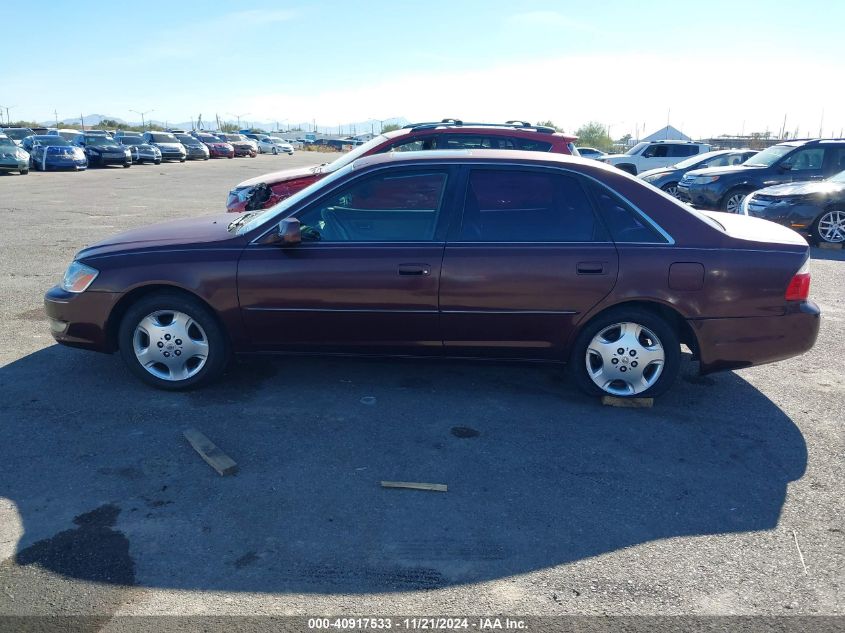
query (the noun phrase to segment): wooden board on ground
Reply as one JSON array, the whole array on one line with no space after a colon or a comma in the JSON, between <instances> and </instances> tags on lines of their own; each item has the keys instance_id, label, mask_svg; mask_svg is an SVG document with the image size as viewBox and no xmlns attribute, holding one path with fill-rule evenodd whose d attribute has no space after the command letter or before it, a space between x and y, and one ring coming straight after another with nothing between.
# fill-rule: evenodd
<instances>
[{"instance_id":1,"label":"wooden board on ground","mask_svg":"<svg viewBox=\"0 0 845 633\"><path fill-rule=\"evenodd\" d=\"M601 401L603 405L624 408L651 408L653 405L653 398L622 398L611 396L603 396Z\"/></svg>"},{"instance_id":2,"label":"wooden board on ground","mask_svg":"<svg viewBox=\"0 0 845 633\"><path fill-rule=\"evenodd\" d=\"M385 488L400 488L422 490L432 491L447 492L447 485L443 484L408 482L381 481L381 486Z\"/></svg>"},{"instance_id":3,"label":"wooden board on ground","mask_svg":"<svg viewBox=\"0 0 845 633\"><path fill-rule=\"evenodd\" d=\"M182 433L185 437L200 456L213 468L222 476L234 474L237 470L237 464L229 456L224 453L202 433L195 429L187 429Z\"/></svg>"}]
</instances>

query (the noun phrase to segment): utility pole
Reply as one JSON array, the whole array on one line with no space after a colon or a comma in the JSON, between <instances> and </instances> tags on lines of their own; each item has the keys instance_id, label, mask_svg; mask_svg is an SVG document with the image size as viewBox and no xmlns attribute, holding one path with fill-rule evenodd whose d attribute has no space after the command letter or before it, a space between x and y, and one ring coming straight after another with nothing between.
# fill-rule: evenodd
<instances>
[{"instance_id":1,"label":"utility pole","mask_svg":"<svg viewBox=\"0 0 845 633\"><path fill-rule=\"evenodd\" d=\"M238 126L239 131L241 128L241 117L249 114L251 114L247 112L247 113L236 114L232 113L227 113L231 116L233 116L237 118Z\"/></svg>"},{"instance_id":2,"label":"utility pole","mask_svg":"<svg viewBox=\"0 0 845 633\"><path fill-rule=\"evenodd\" d=\"M57 110L54 109L54 114L56 126L57 129L59 126L58 118L57 114Z\"/></svg>"},{"instance_id":3,"label":"utility pole","mask_svg":"<svg viewBox=\"0 0 845 633\"><path fill-rule=\"evenodd\" d=\"M155 111L152 108L151 110L140 112L142 111L130 110L132 112L140 115L142 119L142 129L146 130L145 117L145 115Z\"/></svg>"},{"instance_id":4,"label":"utility pole","mask_svg":"<svg viewBox=\"0 0 845 633\"><path fill-rule=\"evenodd\" d=\"M82 114L80 114L80 118L82 130L84 133L85 129L84 118Z\"/></svg>"}]
</instances>

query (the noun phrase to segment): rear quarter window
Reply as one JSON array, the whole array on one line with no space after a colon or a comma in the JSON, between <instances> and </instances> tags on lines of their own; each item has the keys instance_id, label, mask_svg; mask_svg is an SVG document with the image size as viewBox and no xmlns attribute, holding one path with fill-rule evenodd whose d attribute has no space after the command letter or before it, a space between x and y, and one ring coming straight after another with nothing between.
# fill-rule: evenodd
<instances>
[{"instance_id":1,"label":"rear quarter window","mask_svg":"<svg viewBox=\"0 0 845 633\"><path fill-rule=\"evenodd\" d=\"M647 243L664 244L668 241L647 222L644 218L619 196L610 190L594 183L592 189L597 202L601 216L608 228L614 243Z\"/></svg>"}]
</instances>

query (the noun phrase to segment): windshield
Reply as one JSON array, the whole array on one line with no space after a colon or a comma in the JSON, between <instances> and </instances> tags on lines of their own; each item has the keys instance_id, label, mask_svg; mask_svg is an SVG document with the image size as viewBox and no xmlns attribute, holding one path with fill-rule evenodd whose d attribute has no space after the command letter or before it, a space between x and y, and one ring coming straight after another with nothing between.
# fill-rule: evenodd
<instances>
[{"instance_id":1,"label":"windshield","mask_svg":"<svg viewBox=\"0 0 845 633\"><path fill-rule=\"evenodd\" d=\"M693 167L700 163L703 163L718 156L723 154L723 152L709 152L697 155L686 159L679 162L674 165L674 168L683 169L688 169Z\"/></svg>"},{"instance_id":2,"label":"windshield","mask_svg":"<svg viewBox=\"0 0 845 633\"><path fill-rule=\"evenodd\" d=\"M17 147L13 140L9 138L4 137L0 139L0 147L5 148L12 148L16 149Z\"/></svg>"},{"instance_id":3,"label":"windshield","mask_svg":"<svg viewBox=\"0 0 845 633\"><path fill-rule=\"evenodd\" d=\"M38 144L48 146L69 146L72 144L67 140L61 136L51 135L40 135L33 138Z\"/></svg>"},{"instance_id":4,"label":"windshield","mask_svg":"<svg viewBox=\"0 0 845 633\"><path fill-rule=\"evenodd\" d=\"M176 137L183 145L189 145L193 146L202 145L202 143L195 138L187 134L177 134Z\"/></svg>"},{"instance_id":5,"label":"windshield","mask_svg":"<svg viewBox=\"0 0 845 633\"><path fill-rule=\"evenodd\" d=\"M106 146L115 144L114 140L110 137L97 135L98 136L92 136L86 135L83 140L87 145L92 146Z\"/></svg>"},{"instance_id":6,"label":"windshield","mask_svg":"<svg viewBox=\"0 0 845 633\"><path fill-rule=\"evenodd\" d=\"M241 135L237 134L224 134L223 137L226 141L243 141L247 140L246 138Z\"/></svg>"},{"instance_id":7,"label":"windshield","mask_svg":"<svg viewBox=\"0 0 845 633\"><path fill-rule=\"evenodd\" d=\"M16 140L21 140L27 136L29 136L33 134L32 130L28 128L24 128L12 129L7 128L2 131L10 138Z\"/></svg>"},{"instance_id":8,"label":"windshield","mask_svg":"<svg viewBox=\"0 0 845 633\"><path fill-rule=\"evenodd\" d=\"M174 135L167 133L154 133L150 135L152 142L161 143L178 143L178 141Z\"/></svg>"},{"instance_id":9,"label":"windshield","mask_svg":"<svg viewBox=\"0 0 845 633\"><path fill-rule=\"evenodd\" d=\"M764 150L753 156L744 163L746 166L754 166L769 167L775 164L783 156L795 149L795 146L775 145Z\"/></svg>"},{"instance_id":10,"label":"windshield","mask_svg":"<svg viewBox=\"0 0 845 633\"><path fill-rule=\"evenodd\" d=\"M218 138L217 137L210 135L198 135L196 138L201 141L206 143L223 142Z\"/></svg>"},{"instance_id":11,"label":"windshield","mask_svg":"<svg viewBox=\"0 0 845 633\"><path fill-rule=\"evenodd\" d=\"M122 144L126 145L130 145L143 144L144 142L142 137L138 136L122 136L119 140Z\"/></svg>"},{"instance_id":12,"label":"windshield","mask_svg":"<svg viewBox=\"0 0 845 633\"><path fill-rule=\"evenodd\" d=\"M358 146L352 150L338 158L324 167L318 168L318 172L330 173L348 165L360 157L366 154L371 150L387 140L387 136L380 135L375 137L368 142Z\"/></svg>"},{"instance_id":13,"label":"windshield","mask_svg":"<svg viewBox=\"0 0 845 633\"><path fill-rule=\"evenodd\" d=\"M351 171L353 167L349 166L345 169L339 169L325 178L315 182L275 205L261 212L247 214L240 218L248 218L249 221L238 228L237 234L241 235L247 233L272 220L281 220L287 212L301 201L324 187L329 187L331 183L342 177Z\"/></svg>"},{"instance_id":14,"label":"windshield","mask_svg":"<svg viewBox=\"0 0 845 633\"><path fill-rule=\"evenodd\" d=\"M646 142L640 142L635 145L626 152L624 153L628 155L633 155L635 154L641 149L649 143Z\"/></svg>"}]
</instances>

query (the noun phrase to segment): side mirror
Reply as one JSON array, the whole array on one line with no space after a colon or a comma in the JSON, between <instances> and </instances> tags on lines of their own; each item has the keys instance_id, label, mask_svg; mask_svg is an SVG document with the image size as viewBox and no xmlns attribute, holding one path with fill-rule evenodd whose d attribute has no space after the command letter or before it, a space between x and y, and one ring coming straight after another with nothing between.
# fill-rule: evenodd
<instances>
[{"instance_id":1,"label":"side mirror","mask_svg":"<svg viewBox=\"0 0 845 633\"><path fill-rule=\"evenodd\" d=\"M301 224L299 220L295 218L288 218L281 221L278 226L277 231L273 232L268 235L269 243L281 246L292 246L301 242Z\"/></svg>"},{"instance_id":2,"label":"side mirror","mask_svg":"<svg viewBox=\"0 0 845 633\"><path fill-rule=\"evenodd\" d=\"M791 171L792 169L792 164L788 163L781 163L779 166L780 171L784 172Z\"/></svg>"}]
</instances>

